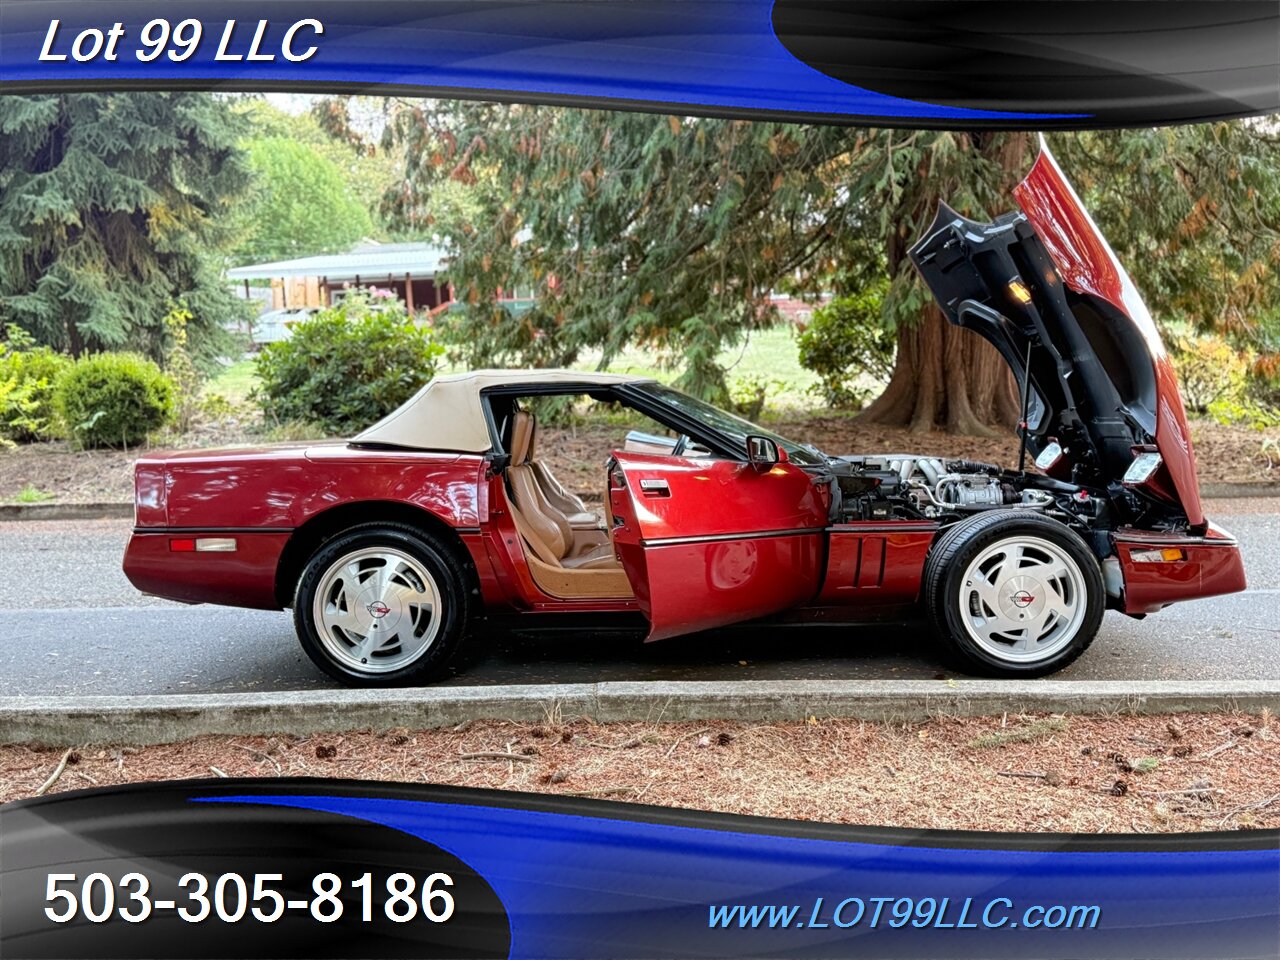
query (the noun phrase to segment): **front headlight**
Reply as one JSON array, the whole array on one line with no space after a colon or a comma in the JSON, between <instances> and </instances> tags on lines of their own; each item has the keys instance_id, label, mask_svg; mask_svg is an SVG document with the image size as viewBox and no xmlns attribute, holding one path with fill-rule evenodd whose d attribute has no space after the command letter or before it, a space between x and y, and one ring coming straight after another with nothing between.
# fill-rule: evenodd
<instances>
[{"instance_id":1,"label":"front headlight","mask_svg":"<svg viewBox=\"0 0 1280 960\"><path fill-rule=\"evenodd\" d=\"M1155 473L1162 464L1162 458L1158 453L1150 452L1141 452L1136 456L1127 469L1123 477L1123 483L1138 485L1147 482Z\"/></svg>"},{"instance_id":2,"label":"front headlight","mask_svg":"<svg viewBox=\"0 0 1280 960\"><path fill-rule=\"evenodd\" d=\"M1043 448L1035 460L1036 467L1047 473L1062 459L1064 452L1060 444L1056 441L1050 441Z\"/></svg>"}]
</instances>

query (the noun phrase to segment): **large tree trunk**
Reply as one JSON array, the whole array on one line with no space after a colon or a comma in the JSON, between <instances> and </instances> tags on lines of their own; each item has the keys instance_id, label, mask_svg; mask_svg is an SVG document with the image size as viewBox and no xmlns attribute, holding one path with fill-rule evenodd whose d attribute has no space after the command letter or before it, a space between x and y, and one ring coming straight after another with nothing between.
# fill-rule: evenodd
<instances>
[{"instance_id":1,"label":"large tree trunk","mask_svg":"<svg viewBox=\"0 0 1280 960\"><path fill-rule=\"evenodd\" d=\"M895 370L886 389L859 418L867 422L906 427L913 432L941 431L982 436L1001 436L1018 425L1019 403L1012 371L993 347L975 333L949 324L935 304L930 303L915 323L899 325ZM1031 142L1026 132L1005 135L977 133L957 135L959 142L982 155L995 169L995 181L989 184L996 196L1004 197L1023 174ZM930 222L944 193L955 186L930 180L930 188L917 195L897 231L888 240L886 255L891 277L901 270L915 270L906 255L919 227ZM929 176L923 168L920 177Z\"/></svg>"},{"instance_id":2,"label":"large tree trunk","mask_svg":"<svg viewBox=\"0 0 1280 960\"><path fill-rule=\"evenodd\" d=\"M917 323L899 328L895 370L886 389L860 417L862 421L909 428L913 432L945 431L952 433L985 436L1005 435L1017 426L1019 403L1011 372L1002 357L978 335L947 323L940 310L931 305Z\"/></svg>"}]
</instances>

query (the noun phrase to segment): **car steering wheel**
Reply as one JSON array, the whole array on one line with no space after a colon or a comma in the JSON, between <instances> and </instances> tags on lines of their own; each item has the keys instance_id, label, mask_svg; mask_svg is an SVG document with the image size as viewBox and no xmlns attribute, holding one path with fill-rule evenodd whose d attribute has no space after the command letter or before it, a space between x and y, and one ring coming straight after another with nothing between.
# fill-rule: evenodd
<instances>
[{"instance_id":1,"label":"car steering wheel","mask_svg":"<svg viewBox=\"0 0 1280 960\"><path fill-rule=\"evenodd\" d=\"M691 441L691 439L688 434L681 434L672 449L671 456L681 456Z\"/></svg>"}]
</instances>

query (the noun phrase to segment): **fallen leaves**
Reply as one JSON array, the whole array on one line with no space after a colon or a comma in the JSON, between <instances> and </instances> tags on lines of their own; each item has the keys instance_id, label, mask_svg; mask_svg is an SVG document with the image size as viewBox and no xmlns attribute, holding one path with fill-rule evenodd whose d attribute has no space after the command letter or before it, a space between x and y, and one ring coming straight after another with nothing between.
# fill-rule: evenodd
<instances>
[{"instance_id":1,"label":"fallen leaves","mask_svg":"<svg viewBox=\"0 0 1280 960\"><path fill-rule=\"evenodd\" d=\"M565 794L768 816L892 826L986 830L1159 831L1280 827L1280 738L1273 735L1270 716L1189 714L1178 717L1015 716L984 718L939 717L924 723L880 723L806 715L794 722L598 723L553 715L537 724L474 721L443 729L402 728L303 737L210 737L141 749L110 744L0 747L0 801L96 785L197 777L326 776Z\"/></svg>"}]
</instances>

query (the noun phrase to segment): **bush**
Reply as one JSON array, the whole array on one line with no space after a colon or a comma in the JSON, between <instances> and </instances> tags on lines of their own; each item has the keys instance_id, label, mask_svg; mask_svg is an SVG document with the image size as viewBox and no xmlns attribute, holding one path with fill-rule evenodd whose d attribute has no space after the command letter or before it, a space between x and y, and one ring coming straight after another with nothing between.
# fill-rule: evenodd
<instances>
[{"instance_id":1,"label":"bush","mask_svg":"<svg viewBox=\"0 0 1280 960\"><path fill-rule=\"evenodd\" d=\"M1247 398L1243 400L1218 400L1210 404L1206 412L1209 418L1221 424L1246 426L1259 431L1280 426L1280 411L1273 407L1262 405Z\"/></svg>"},{"instance_id":2,"label":"bush","mask_svg":"<svg viewBox=\"0 0 1280 960\"><path fill-rule=\"evenodd\" d=\"M729 405L731 410L748 420L757 421L763 416L770 396L786 389L786 381L757 375L752 375L733 382L729 388Z\"/></svg>"},{"instance_id":3,"label":"bush","mask_svg":"<svg viewBox=\"0 0 1280 960\"><path fill-rule=\"evenodd\" d=\"M166 372L173 381L177 391L174 419L179 432L186 433L192 429L200 412L202 376L195 363L190 352L188 327L194 316L184 303L172 304L163 321L168 338L164 361Z\"/></svg>"},{"instance_id":4,"label":"bush","mask_svg":"<svg viewBox=\"0 0 1280 960\"><path fill-rule=\"evenodd\" d=\"M79 447L128 446L142 442L150 432L168 425L174 418L176 389L172 380L153 362L135 354L123 353L106 353L81 357L59 378L55 392L55 405L69 436Z\"/></svg>"},{"instance_id":5,"label":"bush","mask_svg":"<svg viewBox=\"0 0 1280 960\"><path fill-rule=\"evenodd\" d=\"M1175 366L1181 382L1184 401L1191 412L1202 415L1207 414L1212 406L1226 402L1239 402L1243 396L1248 369L1247 359L1222 338L1211 336L1176 340L1172 353Z\"/></svg>"},{"instance_id":6,"label":"bush","mask_svg":"<svg viewBox=\"0 0 1280 960\"><path fill-rule=\"evenodd\" d=\"M1269 349L1261 352L1255 357L1250 366L1247 393L1251 401L1266 408L1280 408L1280 352Z\"/></svg>"},{"instance_id":7,"label":"bush","mask_svg":"<svg viewBox=\"0 0 1280 960\"><path fill-rule=\"evenodd\" d=\"M0 341L0 439L21 442L48 439L58 434L58 423L53 400L56 381L71 364L71 359L46 347L36 347L32 337L20 327L11 324L7 329L5 341Z\"/></svg>"},{"instance_id":8,"label":"bush","mask_svg":"<svg viewBox=\"0 0 1280 960\"><path fill-rule=\"evenodd\" d=\"M261 386L255 395L269 421L277 423L315 423L331 434L349 434L371 424L402 404L433 376L443 351L430 329L417 326L398 303L374 306L363 294L350 294L340 303L295 326L291 338L265 346L255 362Z\"/></svg>"},{"instance_id":9,"label":"bush","mask_svg":"<svg viewBox=\"0 0 1280 960\"><path fill-rule=\"evenodd\" d=\"M878 381L886 381L892 374L895 352L895 337L882 320L882 306L886 289L883 285L878 285L853 296L841 297L814 311L811 321L797 339L800 364L818 375L820 382L815 389L830 407L857 410L863 403L871 390L857 381L868 376Z\"/></svg>"}]
</instances>

